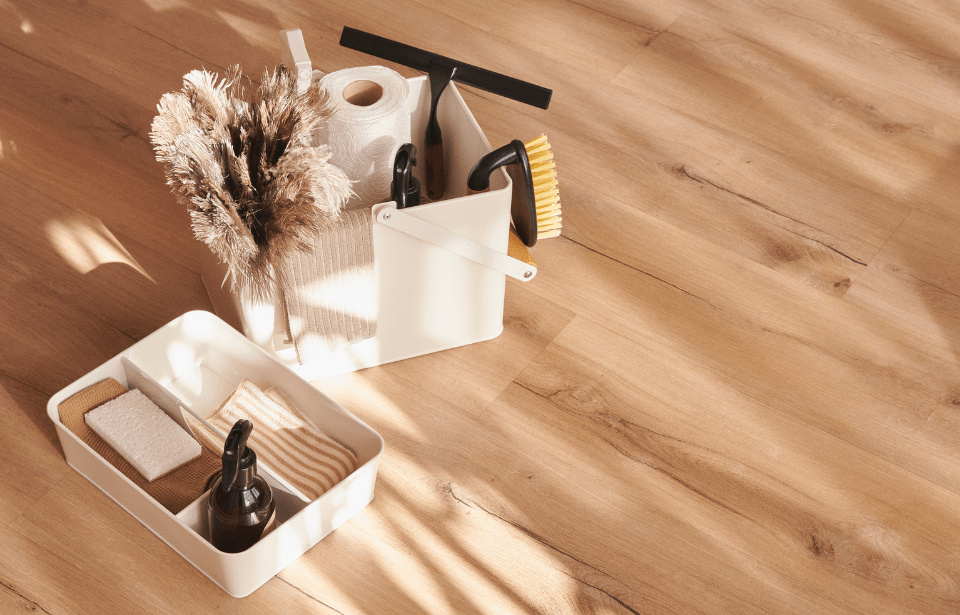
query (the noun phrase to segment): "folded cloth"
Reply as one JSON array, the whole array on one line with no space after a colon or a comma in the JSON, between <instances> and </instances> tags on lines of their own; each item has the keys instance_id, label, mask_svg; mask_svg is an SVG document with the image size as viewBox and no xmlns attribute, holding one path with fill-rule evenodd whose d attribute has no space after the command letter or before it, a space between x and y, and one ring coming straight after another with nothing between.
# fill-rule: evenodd
<instances>
[{"instance_id":1,"label":"folded cloth","mask_svg":"<svg viewBox=\"0 0 960 615\"><path fill-rule=\"evenodd\" d=\"M360 465L354 453L328 436L305 419L295 406L273 387L263 390L245 378L236 389L207 421L224 433L229 433L236 421L247 418L255 425L247 444L257 453L257 458L311 501L317 498L353 472ZM194 418L187 415L187 420L200 442L209 449L222 452L224 441Z\"/></svg>"},{"instance_id":2,"label":"folded cloth","mask_svg":"<svg viewBox=\"0 0 960 615\"><path fill-rule=\"evenodd\" d=\"M377 299L373 241L373 218L369 208L346 210L314 240L310 252L293 251L280 265L287 330L295 346L299 363L305 364L347 345L372 337L376 334Z\"/></svg>"},{"instance_id":3,"label":"folded cloth","mask_svg":"<svg viewBox=\"0 0 960 615\"><path fill-rule=\"evenodd\" d=\"M115 450L86 424L84 417L85 413L128 392L127 388L114 379L108 378L80 391L59 404L58 409L62 424L89 446L104 459L173 514L177 514L204 493L207 480L222 467L221 456L203 448L199 457L150 482Z\"/></svg>"}]
</instances>

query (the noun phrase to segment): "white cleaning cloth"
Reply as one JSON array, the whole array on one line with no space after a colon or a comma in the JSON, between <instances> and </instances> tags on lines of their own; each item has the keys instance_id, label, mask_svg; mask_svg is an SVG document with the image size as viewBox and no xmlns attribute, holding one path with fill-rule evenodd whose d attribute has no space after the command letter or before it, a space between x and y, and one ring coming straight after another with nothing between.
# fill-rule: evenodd
<instances>
[{"instance_id":1,"label":"white cleaning cloth","mask_svg":"<svg viewBox=\"0 0 960 615\"><path fill-rule=\"evenodd\" d=\"M151 481L200 456L202 450L200 444L153 402L137 389L133 389L86 413L84 418L87 425L142 474L147 481Z\"/></svg>"},{"instance_id":2,"label":"white cleaning cloth","mask_svg":"<svg viewBox=\"0 0 960 615\"><path fill-rule=\"evenodd\" d=\"M283 291L289 333L292 337L300 364L304 364L347 345L372 337L376 334L377 296L374 259L372 214L368 207L344 211L338 220L322 232L309 253L296 252L286 258L281 266L286 286Z\"/></svg>"}]
</instances>

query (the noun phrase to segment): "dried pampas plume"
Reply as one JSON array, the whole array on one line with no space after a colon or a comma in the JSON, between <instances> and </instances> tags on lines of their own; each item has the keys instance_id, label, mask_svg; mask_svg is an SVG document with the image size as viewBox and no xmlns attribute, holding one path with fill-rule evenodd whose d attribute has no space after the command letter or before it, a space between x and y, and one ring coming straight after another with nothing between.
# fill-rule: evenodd
<instances>
[{"instance_id":1,"label":"dried pampas plume","mask_svg":"<svg viewBox=\"0 0 960 615\"><path fill-rule=\"evenodd\" d=\"M323 227L337 217L351 194L350 182L342 170L329 162L329 148L312 146L313 132L331 113L326 97L315 87L299 93L295 76L282 68L265 72L259 85L249 83L249 97L238 67L234 66L219 83L217 75L200 70L186 74L181 92L165 94L160 101L150 134L158 160L166 165L167 183L189 211L195 236L212 250L228 267L235 285L261 300L270 296L281 270L278 263L293 251L308 250Z\"/></svg>"}]
</instances>

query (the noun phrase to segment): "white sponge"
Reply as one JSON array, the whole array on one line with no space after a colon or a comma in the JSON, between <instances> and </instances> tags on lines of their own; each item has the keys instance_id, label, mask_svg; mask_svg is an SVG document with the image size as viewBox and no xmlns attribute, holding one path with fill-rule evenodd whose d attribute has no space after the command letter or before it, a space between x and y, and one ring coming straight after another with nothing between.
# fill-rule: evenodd
<instances>
[{"instance_id":1,"label":"white sponge","mask_svg":"<svg viewBox=\"0 0 960 615\"><path fill-rule=\"evenodd\" d=\"M85 418L87 425L142 474L149 482L201 455L201 445L178 424L139 390L133 389L86 413Z\"/></svg>"}]
</instances>

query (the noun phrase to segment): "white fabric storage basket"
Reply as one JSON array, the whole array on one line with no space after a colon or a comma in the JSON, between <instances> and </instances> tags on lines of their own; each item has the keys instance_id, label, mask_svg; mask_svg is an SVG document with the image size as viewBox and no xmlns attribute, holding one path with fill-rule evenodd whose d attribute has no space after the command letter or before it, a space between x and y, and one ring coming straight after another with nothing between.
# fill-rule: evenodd
<instances>
[{"instance_id":1,"label":"white fabric storage basket","mask_svg":"<svg viewBox=\"0 0 960 615\"><path fill-rule=\"evenodd\" d=\"M391 215L392 202L373 207L374 214L380 213L373 229L378 310L376 335L300 365L293 345L287 342L281 298L262 303L232 292L229 279L225 284L226 268L206 247L201 252L201 275L217 314L282 363L310 381L320 378L495 338L502 332L506 274L526 280L535 276L535 268L507 256L512 184L508 174L499 168L491 175L489 192L469 195L466 182L473 165L492 149L453 82L440 99L437 113L443 132L447 176L445 200L400 210L401 216ZM411 132L418 151L423 152L423 137L430 106L430 87L426 76L408 79L412 99ZM414 171L423 184L423 164L421 160ZM417 220L428 223L413 229Z\"/></svg>"},{"instance_id":2,"label":"white fabric storage basket","mask_svg":"<svg viewBox=\"0 0 960 615\"><path fill-rule=\"evenodd\" d=\"M48 415L55 425L67 462L232 597L243 597L250 594L372 501L378 465L385 444L378 433L210 312L195 311L185 314L150 335L54 395L47 404ZM277 505L277 527L248 550L234 554L222 553L206 540L206 493L175 516L107 462L61 423L58 406L72 395L107 378L113 378L129 388L137 387L173 418L185 426L178 406L182 405L203 415L216 408L245 378L280 389L310 422L356 453L360 465L351 475L309 504L291 494L262 467L261 472L272 485Z\"/></svg>"}]
</instances>

